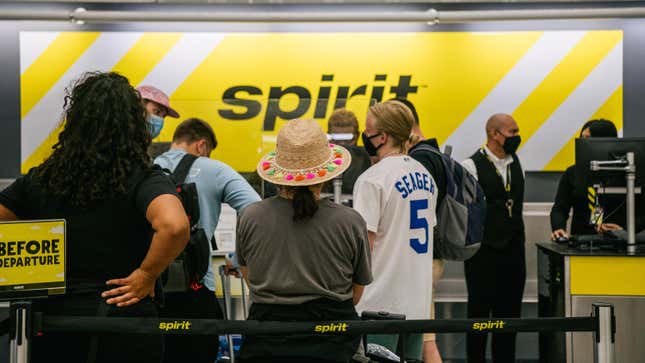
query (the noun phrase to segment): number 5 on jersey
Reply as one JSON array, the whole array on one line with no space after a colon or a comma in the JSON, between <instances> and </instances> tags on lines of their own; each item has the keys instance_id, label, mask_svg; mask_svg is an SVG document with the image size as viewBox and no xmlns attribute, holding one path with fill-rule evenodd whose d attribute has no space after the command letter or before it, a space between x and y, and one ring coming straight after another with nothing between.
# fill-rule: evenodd
<instances>
[{"instance_id":1,"label":"number 5 on jersey","mask_svg":"<svg viewBox=\"0 0 645 363\"><path fill-rule=\"evenodd\" d=\"M418 200L410 200L410 230L419 229L424 229L425 239L423 242L416 238L410 238L410 245L413 250L419 254L423 254L428 253L429 231L429 224L427 218L419 218L419 211L422 210L428 209L428 199L422 199Z\"/></svg>"}]
</instances>

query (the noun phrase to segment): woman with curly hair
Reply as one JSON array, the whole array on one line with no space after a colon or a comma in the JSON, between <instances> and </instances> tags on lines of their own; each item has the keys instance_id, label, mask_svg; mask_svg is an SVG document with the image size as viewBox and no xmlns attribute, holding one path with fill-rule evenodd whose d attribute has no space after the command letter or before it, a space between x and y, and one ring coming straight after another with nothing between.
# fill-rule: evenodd
<instances>
[{"instance_id":1,"label":"woman with curly hair","mask_svg":"<svg viewBox=\"0 0 645 363\"><path fill-rule=\"evenodd\" d=\"M153 169L146 151L151 141L150 131L139 95L126 78L117 73L86 73L69 91L65 99L63 129L50 157L0 193L0 220L64 218L67 222L67 291L65 296L52 297L37 304L35 309L49 315L64 315L130 317L156 317L157 313L153 301L155 281L159 275L184 247L189 238L189 224L173 185L161 172ZM32 362L54 361L85 362L89 359L101 362L160 362L164 345L161 336L130 336L126 335L98 337L76 334L48 334L33 341Z\"/></svg>"}]
</instances>

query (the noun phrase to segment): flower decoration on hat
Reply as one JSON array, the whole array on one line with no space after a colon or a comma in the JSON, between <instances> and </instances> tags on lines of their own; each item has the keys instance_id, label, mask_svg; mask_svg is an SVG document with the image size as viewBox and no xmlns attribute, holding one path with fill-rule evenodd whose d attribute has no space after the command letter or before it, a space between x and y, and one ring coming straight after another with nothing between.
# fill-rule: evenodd
<instances>
[{"instance_id":1,"label":"flower decoration on hat","mask_svg":"<svg viewBox=\"0 0 645 363\"><path fill-rule=\"evenodd\" d=\"M344 147L328 143L326 135L314 120L291 120L280 130L276 150L265 155L258 164L257 171L262 178L272 183L280 185L289 185L293 186L318 184L334 178L346 170L351 162L351 154Z\"/></svg>"}]
</instances>

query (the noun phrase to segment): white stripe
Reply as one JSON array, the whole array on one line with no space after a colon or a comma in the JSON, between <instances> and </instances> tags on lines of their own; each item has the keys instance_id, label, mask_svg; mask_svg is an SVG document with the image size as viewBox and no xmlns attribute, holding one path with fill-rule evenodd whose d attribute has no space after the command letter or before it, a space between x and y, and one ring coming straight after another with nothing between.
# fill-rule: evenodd
<instances>
[{"instance_id":1,"label":"white stripe","mask_svg":"<svg viewBox=\"0 0 645 363\"><path fill-rule=\"evenodd\" d=\"M64 104L65 90L74 81L87 71L109 71L129 50L141 37L142 33L120 32L102 33L97 39L82 55L21 121L21 159L24 163L57 126L60 122Z\"/></svg>"},{"instance_id":2,"label":"white stripe","mask_svg":"<svg viewBox=\"0 0 645 363\"><path fill-rule=\"evenodd\" d=\"M540 128L525 144L518 154L522 160L525 170L543 170L553 157L555 152L559 151L579 129L606 101L622 84L623 45L621 41L595 68L558 108Z\"/></svg>"},{"instance_id":3,"label":"white stripe","mask_svg":"<svg viewBox=\"0 0 645 363\"><path fill-rule=\"evenodd\" d=\"M170 96L208 56L225 36L225 34L217 33L186 33L150 73L141 81L140 85L151 85L161 90Z\"/></svg>"},{"instance_id":4,"label":"white stripe","mask_svg":"<svg viewBox=\"0 0 645 363\"><path fill-rule=\"evenodd\" d=\"M507 74L451 135L445 143L454 147L453 156L456 160L463 160L472 154L485 140L485 123L492 114L499 113L506 113L511 114L533 91L585 35L585 31L563 31L561 32L547 32L533 45L516 65Z\"/></svg>"},{"instance_id":5,"label":"white stripe","mask_svg":"<svg viewBox=\"0 0 645 363\"><path fill-rule=\"evenodd\" d=\"M33 63L47 48L60 33L58 32L20 32L19 36L20 58L20 70L21 76Z\"/></svg>"}]
</instances>

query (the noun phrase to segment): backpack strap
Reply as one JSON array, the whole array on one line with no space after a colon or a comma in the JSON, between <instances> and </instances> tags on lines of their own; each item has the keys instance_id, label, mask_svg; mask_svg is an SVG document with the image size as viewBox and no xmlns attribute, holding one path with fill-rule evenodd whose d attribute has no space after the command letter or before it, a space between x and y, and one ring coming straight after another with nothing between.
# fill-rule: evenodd
<instances>
[{"instance_id":1,"label":"backpack strap","mask_svg":"<svg viewBox=\"0 0 645 363\"><path fill-rule=\"evenodd\" d=\"M195 161L198 157L187 152L182 158L172 174L171 174L175 181L179 183L183 183L186 179L190 169Z\"/></svg>"},{"instance_id":2,"label":"backpack strap","mask_svg":"<svg viewBox=\"0 0 645 363\"><path fill-rule=\"evenodd\" d=\"M421 143L416 144L409 154L411 155L416 153L419 151L427 151L441 154L441 152L437 149L425 143Z\"/></svg>"},{"instance_id":3,"label":"backpack strap","mask_svg":"<svg viewBox=\"0 0 645 363\"><path fill-rule=\"evenodd\" d=\"M454 179L456 166L456 162L453 161L452 158L433 147L424 143L418 143L415 147L408 155L412 155L420 151L430 152L440 157L446 179L446 194L456 198L458 193L457 189L453 187L456 181Z\"/></svg>"}]
</instances>

